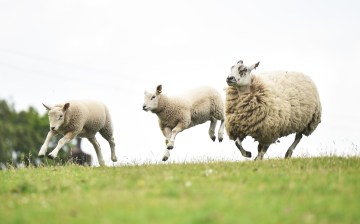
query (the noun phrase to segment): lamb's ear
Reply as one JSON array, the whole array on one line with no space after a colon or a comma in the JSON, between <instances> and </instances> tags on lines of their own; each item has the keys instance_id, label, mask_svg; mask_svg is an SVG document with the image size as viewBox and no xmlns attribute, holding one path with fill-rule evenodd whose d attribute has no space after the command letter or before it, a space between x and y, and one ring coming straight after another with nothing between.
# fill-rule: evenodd
<instances>
[{"instance_id":1,"label":"lamb's ear","mask_svg":"<svg viewBox=\"0 0 360 224\"><path fill-rule=\"evenodd\" d=\"M254 64L249 67L248 70L250 70L250 71L257 68L260 62L258 62Z\"/></svg>"},{"instance_id":2,"label":"lamb's ear","mask_svg":"<svg viewBox=\"0 0 360 224\"><path fill-rule=\"evenodd\" d=\"M65 105L64 105L62 110L65 111L70 107L70 103L65 103Z\"/></svg>"},{"instance_id":3,"label":"lamb's ear","mask_svg":"<svg viewBox=\"0 0 360 224\"><path fill-rule=\"evenodd\" d=\"M48 111L52 109L53 107L50 106L43 103L42 102L43 106L47 109L45 110L49 110Z\"/></svg>"},{"instance_id":4,"label":"lamb's ear","mask_svg":"<svg viewBox=\"0 0 360 224\"><path fill-rule=\"evenodd\" d=\"M162 93L162 85L158 85L156 89L157 96L158 95Z\"/></svg>"}]
</instances>

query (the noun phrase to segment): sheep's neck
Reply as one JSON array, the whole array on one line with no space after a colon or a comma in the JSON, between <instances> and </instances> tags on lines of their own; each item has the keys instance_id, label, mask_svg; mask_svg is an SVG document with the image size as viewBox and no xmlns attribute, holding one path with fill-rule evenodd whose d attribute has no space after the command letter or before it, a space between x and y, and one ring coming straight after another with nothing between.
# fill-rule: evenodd
<instances>
[{"instance_id":1,"label":"sheep's neck","mask_svg":"<svg viewBox=\"0 0 360 224\"><path fill-rule=\"evenodd\" d=\"M245 93L249 93L250 91L250 85L245 85L247 86L237 86L236 88L237 90L239 95L241 95Z\"/></svg>"}]
</instances>

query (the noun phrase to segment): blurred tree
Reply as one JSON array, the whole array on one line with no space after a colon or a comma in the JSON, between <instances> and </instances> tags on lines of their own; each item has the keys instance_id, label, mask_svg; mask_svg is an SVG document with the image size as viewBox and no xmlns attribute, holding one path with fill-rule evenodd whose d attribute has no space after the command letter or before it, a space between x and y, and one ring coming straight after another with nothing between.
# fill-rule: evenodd
<instances>
[{"instance_id":1,"label":"blurred tree","mask_svg":"<svg viewBox=\"0 0 360 224\"><path fill-rule=\"evenodd\" d=\"M49 127L48 118L46 114L40 115L33 107L29 107L27 111L21 111L17 114L13 104L10 104L5 101L0 99L0 163L10 163L14 164L25 163L25 165L33 164L36 165L42 162L37 156L38 152L46 137ZM78 140L75 154L70 153L73 146L65 145L58 155L59 159L53 161L45 158L47 164L64 163L70 159L81 164L85 164L84 161L89 161L90 164L92 160L81 153L83 153L80 146L81 141ZM49 146L51 151L56 145L61 136L59 135L50 142ZM85 159L80 159L72 158L75 156L80 157Z\"/></svg>"}]
</instances>

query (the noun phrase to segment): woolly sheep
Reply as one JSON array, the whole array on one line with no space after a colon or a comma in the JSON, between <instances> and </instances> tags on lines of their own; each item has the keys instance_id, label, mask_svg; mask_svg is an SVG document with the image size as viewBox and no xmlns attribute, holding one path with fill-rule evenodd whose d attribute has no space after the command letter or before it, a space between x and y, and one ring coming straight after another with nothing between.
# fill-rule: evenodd
<instances>
[{"instance_id":1,"label":"woolly sheep","mask_svg":"<svg viewBox=\"0 0 360 224\"><path fill-rule=\"evenodd\" d=\"M244 157L251 157L251 153L243 148L241 144L243 140L246 136L252 136L258 143L258 154L255 160L261 160L266 152L269 146L280 138L296 132L295 140L286 152L285 158L290 158L295 148L300 141L303 135L309 136L316 128L321 121L321 106L319 97L316 86L310 78L302 73L281 71L279 72L265 73L258 75L252 75L251 71L257 67L260 62L248 67L245 66L241 60L236 65L232 66L231 73L226 79L228 86L226 92L225 112L226 116L225 123L226 130L231 140L235 140L235 144Z\"/></svg>"},{"instance_id":2,"label":"woolly sheep","mask_svg":"<svg viewBox=\"0 0 360 224\"><path fill-rule=\"evenodd\" d=\"M166 139L165 143L167 147L162 160L165 161L169 158L170 154L169 150L173 149L176 135L180 132L199 124L205 123L206 121L210 121L210 127L208 132L211 139L215 142L215 129L218 119L221 123L218 133L218 141L222 143L224 131L224 103L220 94L214 89L210 87L204 87L196 89L184 95L176 97L169 97L163 94L162 93L162 85L158 85L156 89L155 93L149 93L145 91L143 110L146 111L150 111L158 116L159 120L159 125L162 132Z\"/></svg>"},{"instance_id":3,"label":"woolly sheep","mask_svg":"<svg viewBox=\"0 0 360 224\"><path fill-rule=\"evenodd\" d=\"M58 104L53 107L43 104L48 111L50 126L50 130L47 135L46 139L39 152L38 156L41 157L45 156L49 142L53 136L60 134L64 136L64 137L60 139L56 147L48 156L48 157L52 159L56 158L60 149L67 143L76 137L83 137L88 139L92 144L95 149L98 159L100 165L103 166L105 165L101 152L100 146L95 137L96 133L98 132L109 142L111 150L111 157L112 161L116 162L117 158L115 154L115 145L113 135L113 128L109 112L107 108L103 103L92 101L81 101L72 101L62 104Z\"/></svg>"}]
</instances>

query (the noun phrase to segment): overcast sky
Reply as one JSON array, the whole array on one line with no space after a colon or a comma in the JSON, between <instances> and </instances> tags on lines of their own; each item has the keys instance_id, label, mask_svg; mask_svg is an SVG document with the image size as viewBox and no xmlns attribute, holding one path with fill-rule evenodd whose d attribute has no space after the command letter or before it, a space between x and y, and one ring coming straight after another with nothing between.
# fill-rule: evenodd
<instances>
[{"instance_id":1,"label":"overcast sky","mask_svg":"<svg viewBox=\"0 0 360 224\"><path fill-rule=\"evenodd\" d=\"M343 155L359 155L360 93L359 89L360 35L360 1L282 1L252 0L190 1L186 0L176 1L141 0L121 1L64 0L60 1L46 0L40 1L0 0L0 97L15 103L18 110L32 106L45 113L41 103L53 104L71 99L94 99L102 101L110 108L115 128L116 151L121 163L130 163L143 161L156 162L161 160L165 146L156 115L142 111L144 90L153 91L158 84L163 84L163 94L174 95L198 86L209 85L219 90L225 96L223 89L226 85L225 79L230 72L230 67L241 59L247 66L260 60L260 65L254 73L276 70L300 71L310 76L318 86L323 108L322 122L310 137L304 137L292 156L314 156L332 153ZM207 134L209 123L182 132L178 135L169 161L191 161L205 159L244 160L232 141L226 137L223 143L213 143ZM269 148L265 158L283 157L294 138L292 134ZM110 164L110 150L107 142L100 140L105 160ZM244 142L244 146L256 156L256 145L249 136ZM95 155L90 143L84 141L83 148ZM43 132L45 140L47 130Z\"/></svg>"}]
</instances>

